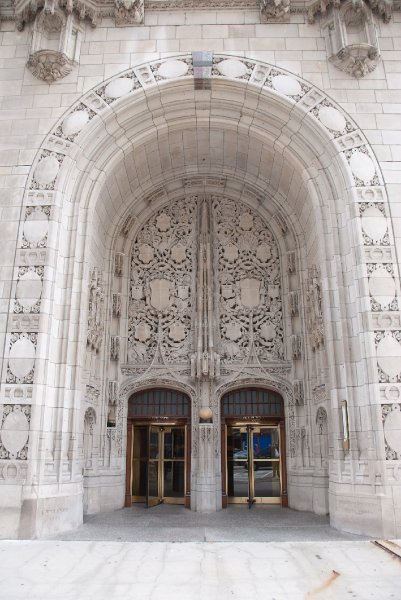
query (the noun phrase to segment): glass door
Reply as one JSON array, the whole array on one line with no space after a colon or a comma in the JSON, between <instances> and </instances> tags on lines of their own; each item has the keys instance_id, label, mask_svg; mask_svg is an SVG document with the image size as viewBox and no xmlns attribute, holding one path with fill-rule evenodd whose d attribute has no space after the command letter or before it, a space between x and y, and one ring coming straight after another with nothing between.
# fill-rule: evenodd
<instances>
[{"instance_id":1,"label":"glass door","mask_svg":"<svg viewBox=\"0 0 401 600\"><path fill-rule=\"evenodd\" d=\"M245 424L244 425L227 427L227 489L229 502L248 503L250 508L255 502L262 503L281 503L281 471L279 426L260 426Z\"/></svg>"},{"instance_id":2,"label":"glass door","mask_svg":"<svg viewBox=\"0 0 401 600\"><path fill-rule=\"evenodd\" d=\"M148 451L147 478L146 503L148 507L154 506L162 502L161 470L161 451L162 447L161 440L161 428L156 426L149 426L148 435Z\"/></svg>"},{"instance_id":3,"label":"glass door","mask_svg":"<svg viewBox=\"0 0 401 600\"><path fill-rule=\"evenodd\" d=\"M132 502L145 502L149 508L163 502L178 504L185 504L187 470L186 457L186 426L175 426L138 424L133 426L132 431L131 453L132 459L131 466L131 489L130 496Z\"/></svg>"}]
</instances>

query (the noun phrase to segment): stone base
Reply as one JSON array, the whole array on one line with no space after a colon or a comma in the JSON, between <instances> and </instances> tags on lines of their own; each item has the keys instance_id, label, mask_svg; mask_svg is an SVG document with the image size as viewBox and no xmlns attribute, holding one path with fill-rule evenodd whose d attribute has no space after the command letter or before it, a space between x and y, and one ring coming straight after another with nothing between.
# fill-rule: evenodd
<instances>
[{"instance_id":1,"label":"stone base","mask_svg":"<svg viewBox=\"0 0 401 600\"><path fill-rule=\"evenodd\" d=\"M18 535L19 539L34 539L47 537L79 527L83 521L83 499L82 492L74 495L64 496L56 496L44 498L35 498L25 499L22 504L20 525Z\"/></svg>"},{"instance_id":2,"label":"stone base","mask_svg":"<svg viewBox=\"0 0 401 600\"><path fill-rule=\"evenodd\" d=\"M352 494L337 494L331 491L329 495L330 511L330 524L337 529L353 533L369 535L376 537L383 537L383 528L381 502L381 498L372 496L364 496Z\"/></svg>"},{"instance_id":3,"label":"stone base","mask_svg":"<svg viewBox=\"0 0 401 600\"><path fill-rule=\"evenodd\" d=\"M84 491L83 510L85 515L95 514L101 512L106 512L120 509L124 507L125 495L125 482L122 475L112 477L94 476L85 477L84 484Z\"/></svg>"},{"instance_id":4,"label":"stone base","mask_svg":"<svg viewBox=\"0 0 401 600\"><path fill-rule=\"evenodd\" d=\"M313 479L311 474L291 472L288 475L288 506L291 508L302 511L313 511Z\"/></svg>"},{"instance_id":5,"label":"stone base","mask_svg":"<svg viewBox=\"0 0 401 600\"><path fill-rule=\"evenodd\" d=\"M18 534L20 522L22 497L22 485L4 485L1 490L0 497L0 539L13 539L18 538Z\"/></svg>"}]
</instances>

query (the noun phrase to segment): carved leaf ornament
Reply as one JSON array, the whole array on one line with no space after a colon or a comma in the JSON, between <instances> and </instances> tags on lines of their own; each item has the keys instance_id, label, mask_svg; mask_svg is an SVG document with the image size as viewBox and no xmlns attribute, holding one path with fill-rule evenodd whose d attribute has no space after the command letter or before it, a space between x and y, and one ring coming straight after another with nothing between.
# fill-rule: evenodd
<instances>
[{"instance_id":1,"label":"carved leaf ornament","mask_svg":"<svg viewBox=\"0 0 401 600\"><path fill-rule=\"evenodd\" d=\"M128 311L128 362L149 364L153 360L158 346L165 362L182 364L188 362L195 349L195 330L210 331L207 323L197 324L197 308L200 296L212 291L213 312L207 318L213 321L214 347L223 362L245 361L252 345L260 361L283 359L284 355L281 289L281 277L278 248L271 232L258 214L242 204L219 197L207 198L207 219L201 217L201 200L194 197L177 201L155 213L140 230L132 247L130 263L130 295ZM205 289L204 279L199 276L199 268L205 269L204 255L197 246L200 239L207 239L213 259L211 269L212 290ZM207 235L202 237L202 228L207 228Z\"/></svg>"}]
</instances>

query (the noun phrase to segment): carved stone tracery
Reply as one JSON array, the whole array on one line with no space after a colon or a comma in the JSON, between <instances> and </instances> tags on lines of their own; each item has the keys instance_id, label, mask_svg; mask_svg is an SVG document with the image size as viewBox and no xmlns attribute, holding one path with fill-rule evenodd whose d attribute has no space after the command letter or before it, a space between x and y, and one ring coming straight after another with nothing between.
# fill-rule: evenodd
<instances>
[{"instance_id":1,"label":"carved stone tracery","mask_svg":"<svg viewBox=\"0 0 401 600\"><path fill-rule=\"evenodd\" d=\"M213 377L218 373L220 360L228 364L244 362L252 351L259 361L275 361L284 359L280 263L277 245L270 230L259 215L242 204L219 197L201 199L190 197L159 210L140 230L132 248L128 340L128 362L145 364L155 360L157 351L165 363L187 363L192 352L193 375ZM198 231L199 247L195 248L196 231Z\"/></svg>"},{"instance_id":2,"label":"carved stone tracery","mask_svg":"<svg viewBox=\"0 0 401 600\"><path fill-rule=\"evenodd\" d=\"M158 346L166 362L187 362L191 349L191 327L195 265L195 237L196 199L179 201L157 212L140 230L132 250L130 294L128 313L128 362L148 362L152 360Z\"/></svg>"},{"instance_id":3,"label":"carved stone tracery","mask_svg":"<svg viewBox=\"0 0 401 600\"><path fill-rule=\"evenodd\" d=\"M280 282L281 278L278 248L272 234L260 216L240 203L216 198L213 203L213 210L215 230L214 255L218 279L217 302L219 317L222 362L229 362L243 361L249 354L252 346L259 360L266 361L284 358L281 287Z\"/></svg>"}]
</instances>

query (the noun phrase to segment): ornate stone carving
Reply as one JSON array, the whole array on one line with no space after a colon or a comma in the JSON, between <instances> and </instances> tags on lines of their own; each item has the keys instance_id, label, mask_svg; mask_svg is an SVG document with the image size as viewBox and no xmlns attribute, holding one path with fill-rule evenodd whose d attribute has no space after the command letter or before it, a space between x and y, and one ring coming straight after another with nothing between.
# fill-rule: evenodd
<instances>
[{"instance_id":1,"label":"ornate stone carving","mask_svg":"<svg viewBox=\"0 0 401 600\"><path fill-rule=\"evenodd\" d=\"M290 316L295 316L299 315L299 292L297 291L292 291L294 292L289 292L288 296L289 304Z\"/></svg>"},{"instance_id":2,"label":"ornate stone carving","mask_svg":"<svg viewBox=\"0 0 401 600\"><path fill-rule=\"evenodd\" d=\"M290 17L290 0L260 0L260 7L261 21L262 23L271 22L275 22L279 23L288 22Z\"/></svg>"},{"instance_id":3,"label":"ornate stone carving","mask_svg":"<svg viewBox=\"0 0 401 600\"><path fill-rule=\"evenodd\" d=\"M22 244L22 248L43 248L47 246L47 240L49 225L49 221L51 206L28 206L25 210L25 220L23 225Z\"/></svg>"},{"instance_id":4,"label":"ornate stone carving","mask_svg":"<svg viewBox=\"0 0 401 600\"><path fill-rule=\"evenodd\" d=\"M288 272L291 273L295 273L296 269L296 255L295 251L290 251L288 252L287 253L287 264Z\"/></svg>"},{"instance_id":5,"label":"ornate stone carving","mask_svg":"<svg viewBox=\"0 0 401 600\"><path fill-rule=\"evenodd\" d=\"M328 421L326 409L322 407L319 407L316 414L316 425L318 437L319 451L320 459L322 468L328 468Z\"/></svg>"},{"instance_id":6,"label":"ornate stone carving","mask_svg":"<svg viewBox=\"0 0 401 600\"><path fill-rule=\"evenodd\" d=\"M53 82L69 74L79 58L82 31L74 14L70 11L66 12L60 8L59 0L45 0L43 9L37 14L33 28L32 40L27 67L35 76L49 83Z\"/></svg>"},{"instance_id":7,"label":"ornate stone carving","mask_svg":"<svg viewBox=\"0 0 401 600\"><path fill-rule=\"evenodd\" d=\"M313 351L319 348L324 342L324 331L322 305L322 295L320 279L320 272L318 266L314 266L309 270L306 288L307 325L310 336L310 340Z\"/></svg>"},{"instance_id":8,"label":"ornate stone carving","mask_svg":"<svg viewBox=\"0 0 401 600\"><path fill-rule=\"evenodd\" d=\"M28 456L28 450L29 434L31 415L31 405L23 404L7 404L3 406L3 412L0 430L0 459L26 460Z\"/></svg>"},{"instance_id":9,"label":"ornate stone carving","mask_svg":"<svg viewBox=\"0 0 401 600\"><path fill-rule=\"evenodd\" d=\"M120 356L120 340L119 336L111 336L110 341L110 356L111 360L118 361Z\"/></svg>"},{"instance_id":10,"label":"ornate stone carving","mask_svg":"<svg viewBox=\"0 0 401 600\"><path fill-rule=\"evenodd\" d=\"M96 267L92 271L91 279L89 289L89 299L88 322L87 342L90 347L97 352L99 351L103 340L104 314L104 286L100 272Z\"/></svg>"},{"instance_id":11,"label":"ornate stone carving","mask_svg":"<svg viewBox=\"0 0 401 600\"><path fill-rule=\"evenodd\" d=\"M386 460L401 460L401 403L395 403L393 404L386 404L382 405L382 419L385 442Z\"/></svg>"},{"instance_id":12,"label":"ornate stone carving","mask_svg":"<svg viewBox=\"0 0 401 600\"><path fill-rule=\"evenodd\" d=\"M111 427L116 425L116 410L118 398L118 381L109 381L108 386L108 403L107 426Z\"/></svg>"},{"instance_id":13,"label":"ornate stone carving","mask_svg":"<svg viewBox=\"0 0 401 600\"><path fill-rule=\"evenodd\" d=\"M40 310L40 302L42 291L44 268L43 266L33 267L35 266L21 266L18 271L18 279L16 288L14 308L13 312L17 314L24 313L31 313L38 314Z\"/></svg>"},{"instance_id":14,"label":"ornate stone carving","mask_svg":"<svg viewBox=\"0 0 401 600\"><path fill-rule=\"evenodd\" d=\"M195 276L195 226L197 210L196 198L188 198L174 203L154 215L139 232L133 246L131 258L131 289L129 305L128 348L128 361L133 362L149 362L155 354L156 348L160 347L164 360L168 362L187 362L191 352L191 324Z\"/></svg>"},{"instance_id":15,"label":"ornate stone carving","mask_svg":"<svg viewBox=\"0 0 401 600\"><path fill-rule=\"evenodd\" d=\"M291 352L291 356L293 360L297 360L301 358L302 354L302 338L300 334L294 334L290 336Z\"/></svg>"},{"instance_id":16,"label":"ornate stone carving","mask_svg":"<svg viewBox=\"0 0 401 600\"><path fill-rule=\"evenodd\" d=\"M317 14L325 15L330 7L334 7L338 8L341 4L341 0L313 0L307 3L306 9L308 16L308 22L311 24L315 22L315 18ZM393 7L393 0L366 0L366 5L370 7L370 9L381 17L384 23L388 23L391 19ZM358 5L357 1L353 4Z\"/></svg>"},{"instance_id":17,"label":"ornate stone carving","mask_svg":"<svg viewBox=\"0 0 401 600\"><path fill-rule=\"evenodd\" d=\"M293 389L294 401L296 405L300 406L305 404L304 389L304 382L301 380L295 380L293 383Z\"/></svg>"},{"instance_id":18,"label":"ornate stone carving","mask_svg":"<svg viewBox=\"0 0 401 600\"><path fill-rule=\"evenodd\" d=\"M115 0L115 19L117 27L143 24L144 20L144 0Z\"/></svg>"},{"instance_id":19,"label":"ornate stone carving","mask_svg":"<svg viewBox=\"0 0 401 600\"><path fill-rule=\"evenodd\" d=\"M134 224L136 219L134 215L130 214L132 215L128 215L123 224L121 228L121 234L125 237L127 237Z\"/></svg>"},{"instance_id":20,"label":"ornate stone carving","mask_svg":"<svg viewBox=\"0 0 401 600\"><path fill-rule=\"evenodd\" d=\"M8 363L6 383L20 383L29 384L33 383L36 353L37 339L37 333L29 332L12 332L10 339L10 349Z\"/></svg>"},{"instance_id":21,"label":"ornate stone carving","mask_svg":"<svg viewBox=\"0 0 401 600\"><path fill-rule=\"evenodd\" d=\"M112 296L112 308L113 316L118 317L120 317L121 313L121 294L119 293L113 293Z\"/></svg>"},{"instance_id":22,"label":"ornate stone carving","mask_svg":"<svg viewBox=\"0 0 401 600\"><path fill-rule=\"evenodd\" d=\"M115 253L114 262L114 272L116 276L121 277L123 274L124 258L125 254L121 252L117 252Z\"/></svg>"},{"instance_id":23,"label":"ornate stone carving","mask_svg":"<svg viewBox=\"0 0 401 600\"><path fill-rule=\"evenodd\" d=\"M339 8L335 7L332 12L332 18L327 28L330 59L337 68L356 78L361 78L375 69L380 58L377 34L371 11L363 0L351 0Z\"/></svg>"},{"instance_id":24,"label":"ornate stone carving","mask_svg":"<svg viewBox=\"0 0 401 600\"><path fill-rule=\"evenodd\" d=\"M240 203L216 197L212 202L214 229L214 251L215 271L217 275L216 304L219 313L220 333L220 354L223 362L232 362L243 361L248 355L252 347L259 360L267 360L282 359L284 355L279 254L275 239L265 223L257 214Z\"/></svg>"},{"instance_id":25,"label":"ornate stone carving","mask_svg":"<svg viewBox=\"0 0 401 600\"><path fill-rule=\"evenodd\" d=\"M100 390L99 387L91 384L87 384L85 388L85 400L96 405L98 402L100 394Z\"/></svg>"}]
</instances>

